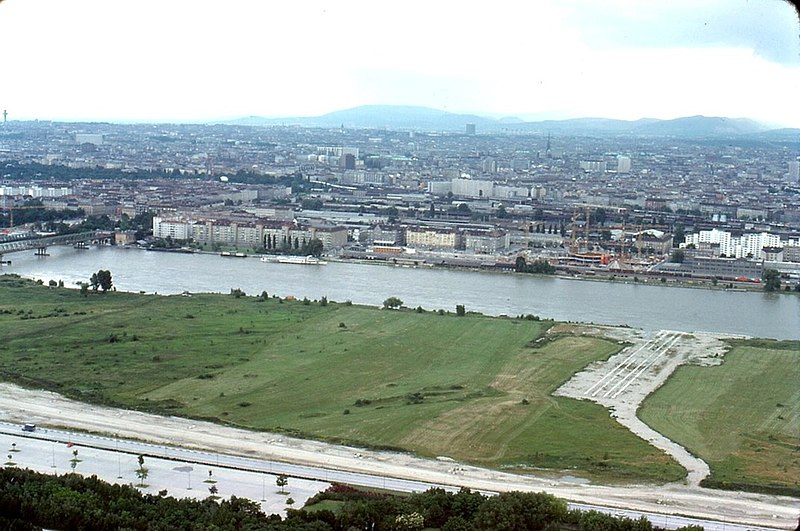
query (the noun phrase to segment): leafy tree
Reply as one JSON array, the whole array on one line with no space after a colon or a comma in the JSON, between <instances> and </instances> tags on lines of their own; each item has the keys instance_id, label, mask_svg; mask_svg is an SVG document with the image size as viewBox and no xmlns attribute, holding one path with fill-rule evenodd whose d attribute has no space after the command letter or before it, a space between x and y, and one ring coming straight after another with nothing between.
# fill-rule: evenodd
<instances>
[{"instance_id":1,"label":"leafy tree","mask_svg":"<svg viewBox=\"0 0 800 531\"><path fill-rule=\"evenodd\" d=\"M316 257L320 257L323 251L323 242L317 238L312 238L305 247L305 253Z\"/></svg>"},{"instance_id":2,"label":"leafy tree","mask_svg":"<svg viewBox=\"0 0 800 531\"><path fill-rule=\"evenodd\" d=\"M535 493L507 492L486 499L476 514L474 521L476 529L497 530L529 530L534 531L544 529L548 523L564 520L568 512L566 502L546 493Z\"/></svg>"},{"instance_id":3,"label":"leafy tree","mask_svg":"<svg viewBox=\"0 0 800 531\"><path fill-rule=\"evenodd\" d=\"M685 258L685 253L683 249L674 249L671 254L670 259L671 262L676 263L683 263Z\"/></svg>"},{"instance_id":4,"label":"leafy tree","mask_svg":"<svg viewBox=\"0 0 800 531\"><path fill-rule=\"evenodd\" d=\"M680 243L685 240L685 229L684 225L680 224L676 224L673 230L673 247L678 247Z\"/></svg>"},{"instance_id":5,"label":"leafy tree","mask_svg":"<svg viewBox=\"0 0 800 531\"><path fill-rule=\"evenodd\" d=\"M517 256L515 263L515 271L518 272L526 272L527 268L527 266L526 259L522 256Z\"/></svg>"},{"instance_id":6,"label":"leafy tree","mask_svg":"<svg viewBox=\"0 0 800 531\"><path fill-rule=\"evenodd\" d=\"M149 470L147 467L141 466L136 471L136 476L139 478L140 482L140 487L145 487L144 483L145 479L149 476Z\"/></svg>"},{"instance_id":7,"label":"leafy tree","mask_svg":"<svg viewBox=\"0 0 800 531\"><path fill-rule=\"evenodd\" d=\"M112 276L110 271L106 270L99 270L97 273L97 279L99 283L100 289L104 292L106 292L112 288Z\"/></svg>"},{"instance_id":8,"label":"leafy tree","mask_svg":"<svg viewBox=\"0 0 800 531\"><path fill-rule=\"evenodd\" d=\"M780 290L781 281L780 278L780 274L778 270L767 268L769 269L765 269L762 275L762 280L764 283L764 290L768 292L772 292Z\"/></svg>"},{"instance_id":9,"label":"leafy tree","mask_svg":"<svg viewBox=\"0 0 800 531\"><path fill-rule=\"evenodd\" d=\"M598 208L592 215L593 221L597 224L602 225L606 222L607 218L607 214L606 210L602 208Z\"/></svg>"},{"instance_id":10,"label":"leafy tree","mask_svg":"<svg viewBox=\"0 0 800 531\"><path fill-rule=\"evenodd\" d=\"M218 492L218 488L216 484L212 484L208 489L211 496L214 497L215 497Z\"/></svg>"},{"instance_id":11,"label":"leafy tree","mask_svg":"<svg viewBox=\"0 0 800 531\"><path fill-rule=\"evenodd\" d=\"M387 298L383 302L383 307L386 309L397 309L403 305L403 301L397 297L392 297Z\"/></svg>"},{"instance_id":12,"label":"leafy tree","mask_svg":"<svg viewBox=\"0 0 800 531\"><path fill-rule=\"evenodd\" d=\"M456 315L460 317L461 317L465 316L466 312L465 311L465 306L461 304L457 304L459 305L456 305Z\"/></svg>"},{"instance_id":13,"label":"leafy tree","mask_svg":"<svg viewBox=\"0 0 800 531\"><path fill-rule=\"evenodd\" d=\"M304 210L322 210L324 206L322 199L312 198L306 198L301 201L301 208Z\"/></svg>"},{"instance_id":14,"label":"leafy tree","mask_svg":"<svg viewBox=\"0 0 800 531\"><path fill-rule=\"evenodd\" d=\"M137 459L139 466L135 473L140 480L140 487L144 487L144 480L148 477L149 473L149 469L144 466L144 455L138 455Z\"/></svg>"},{"instance_id":15,"label":"leafy tree","mask_svg":"<svg viewBox=\"0 0 800 531\"><path fill-rule=\"evenodd\" d=\"M106 270L100 270L97 272L91 275L89 284L95 292L96 291L101 288L103 292L105 292L112 288L112 277L110 271Z\"/></svg>"},{"instance_id":16,"label":"leafy tree","mask_svg":"<svg viewBox=\"0 0 800 531\"><path fill-rule=\"evenodd\" d=\"M284 474L280 474L276 479L276 484L279 488L281 494L285 493L285 488L288 484L288 479L286 475Z\"/></svg>"},{"instance_id":17,"label":"leafy tree","mask_svg":"<svg viewBox=\"0 0 800 531\"><path fill-rule=\"evenodd\" d=\"M555 267L545 260L537 259L531 264L527 268L527 272L537 274L555 274Z\"/></svg>"}]
</instances>

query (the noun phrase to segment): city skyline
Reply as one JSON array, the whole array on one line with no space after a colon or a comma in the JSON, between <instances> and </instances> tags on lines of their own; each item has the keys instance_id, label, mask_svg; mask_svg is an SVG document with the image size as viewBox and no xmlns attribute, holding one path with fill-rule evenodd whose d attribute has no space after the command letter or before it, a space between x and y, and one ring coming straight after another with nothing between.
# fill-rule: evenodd
<instances>
[{"instance_id":1,"label":"city skyline","mask_svg":"<svg viewBox=\"0 0 800 531\"><path fill-rule=\"evenodd\" d=\"M231 2L108 3L92 0L71 2L7 0L0 3L0 37L7 82L0 86L0 109L7 109L9 120L204 122L251 116L277 117L314 116L362 105L411 105L493 117L513 116L526 120L559 119L592 116L630 120L701 115L751 118L774 126L800 127L800 109L790 103L800 88L800 45L797 15L791 4L777 0L650 3L625 0L610 0L600 5L582 0L538 2L531 6L498 1L490 6L439 2L429 6L418 1L379 3L307 1L289 5Z\"/></svg>"}]
</instances>

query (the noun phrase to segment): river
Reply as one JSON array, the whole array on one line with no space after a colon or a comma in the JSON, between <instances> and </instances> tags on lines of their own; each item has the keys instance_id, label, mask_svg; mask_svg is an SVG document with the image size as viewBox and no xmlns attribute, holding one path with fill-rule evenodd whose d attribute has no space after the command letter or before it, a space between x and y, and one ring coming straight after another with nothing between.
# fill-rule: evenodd
<instances>
[{"instance_id":1,"label":"river","mask_svg":"<svg viewBox=\"0 0 800 531\"><path fill-rule=\"evenodd\" d=\"M171 294L184 292L227 292L238 287L251 296L266 291L271 295L318 298L380 306L386 297L397 296L409 307L421 306L427 310L445 309L454 312L456 304L464 304L467 310L494 315L532 314L557 320L629 326L650 330L706 331L782 339L800 339L800 297L792 294L711 290L637 283L607 282L503 273L478 272L421 267L414 268L331 261L327 266L307 266L261 262L255 258L228 258L210 254L179 254L100 246L82 250L65 247L49 247L50 257L36 257L32 251L7 254L13 264L2 266L1 271L44 280L63 280L69 287L87 279L100 268L110 270L117 289L126 291Z\"/></svg>"}]
</instances>

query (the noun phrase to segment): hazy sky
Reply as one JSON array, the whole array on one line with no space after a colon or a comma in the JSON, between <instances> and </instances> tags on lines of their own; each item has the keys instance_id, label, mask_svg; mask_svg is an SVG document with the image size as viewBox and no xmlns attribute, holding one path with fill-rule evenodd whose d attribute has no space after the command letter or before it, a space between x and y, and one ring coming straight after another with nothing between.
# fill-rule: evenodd
<instances>
[{"instance_id":1,"label":"hazy sky","mask_svg":"<svg viewBox=\"0 0 800 531\"><path fill-rule=\"evenodd\" d=\"M364 104L422 105L455 112L535 118L594 116L628 119L645 117L666 118L693 115L748 117L781 125L800 127L800 25L792 5L780 0L497 0L472 2L463 0L292 0L7 0L0 2L0 110L8 109L9 119L160 121L198 121L248 116L310 116Z\"/></svg>"}]
</instances>

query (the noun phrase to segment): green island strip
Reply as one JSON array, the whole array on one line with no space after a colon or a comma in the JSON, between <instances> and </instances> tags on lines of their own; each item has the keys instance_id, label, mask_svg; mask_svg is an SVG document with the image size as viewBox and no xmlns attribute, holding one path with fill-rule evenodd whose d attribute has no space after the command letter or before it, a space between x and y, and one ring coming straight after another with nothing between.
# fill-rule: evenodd
<instances>
[{"instance_id":1,"label":"green island strip","mask_svg":"<svg viewBox=\"0 0 800 531\"><path fill-rule=\"evenodd\" d=\"M28 387L51 390L81 401L215 421L235 426L361 446L409 451L425 456L447 456L463 462L515 471L573 475L604 483L662 483L681 480L686 471L668 456L614 421L604 407L587 402L551 395L552 391L591 362L606 359L622 348L617 342L578 334L548 334L552 321L411 310L387 310L336 302L283 300L264 293L253 297L240 293L161 296L117 292L81 294L76 290L45 286L13 276L0 277L0 378ZM757 480L742 467L736 483L749 484ZM798 408L797 395L786 399L786 408Z\"/></svg>"}]
</instances>

